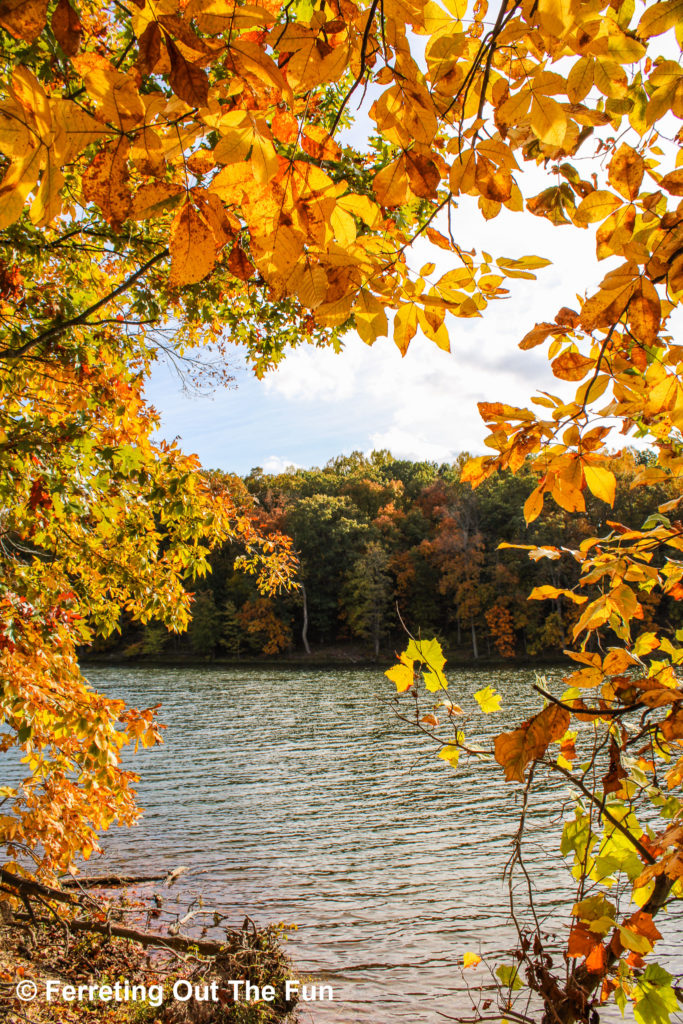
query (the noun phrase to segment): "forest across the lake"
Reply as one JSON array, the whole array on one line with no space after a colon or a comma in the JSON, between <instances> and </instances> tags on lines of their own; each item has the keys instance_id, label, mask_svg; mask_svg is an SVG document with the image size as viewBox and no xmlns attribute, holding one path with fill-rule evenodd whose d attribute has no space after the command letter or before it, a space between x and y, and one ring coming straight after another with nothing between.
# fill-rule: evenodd
<instances>
[{"instance_id":1,"label":"forest across the lake","mask_svg":"<svg viewBox=\"0 0 683 1024\"><path fill-rule=\"evenodd\" d=\"M499 472L475 490L459 479L467 454L448 464L394 458L388 451L342 455L317 468L268 474L255 467L246 478L229 478L262 530L289 535L299 559L298 590L269 596L259 593L254 577L233 568L241 546L229 542L210 554L211 573L193 584L193 615L188 634L174 636L162 624L124 624L121 632L96 643L94 655L130 659L288 657L302 655L330 660L381 656L402 645L406 629L438 637L453 659L463 662L559 655L568 645L582 608L567 596L544 590L536 601L527 599L535 587L571 591L579 580L580 566L571 554L585 539L610 533L613 520L636 530L657 515L657 506L673 497L672 485L631 486L652 460L646 451L627 450L609 462L617 482L614 508L587 491L584 512L547 503L538 519L526 526L524 504L538 484L541 469L531 461L519 473ZM681 627L681 613L674 596L642 593L642 629L655 625L666 633ZM527 550L504 547L517 544L546 549L560 545L554 557L540 558Z\"/></svg>"}]
</instances>

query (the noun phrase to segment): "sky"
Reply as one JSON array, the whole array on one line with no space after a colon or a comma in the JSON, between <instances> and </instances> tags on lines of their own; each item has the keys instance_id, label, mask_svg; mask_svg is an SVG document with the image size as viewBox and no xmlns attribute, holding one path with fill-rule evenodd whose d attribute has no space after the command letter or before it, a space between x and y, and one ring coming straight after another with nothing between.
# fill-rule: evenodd
<instances>
[{"instance_id":1,"label":"sky","mask_svg":"<svg viewBox=\"0 0 683 1024\"><path fill-rule=\"evenodd\" d=\"M537 280L510 279L510 298L491 302L481 318L462 320L450 319L451 354L444 352L418 333L403 359L390 337L380 339L370 348L353 333L347 334L341 355L303 345L291 352L280 366L259 382L246 367L243 354L236 348L231 365L235 384L210 395L185 395L176 374L163 363L155 370L146 393L161 415L161 434L167 439L178 438L184 451L198 453L204 466L244 474L257 465L267 472L278 472L290 466L321 466L338 454L387 448L397 457L450 462L460 451L483 454L486 429L477 412L477 401L498 401L525 405L538 389L561 394L563 385L552 376L546 356L547 344L523 353L517 345L536 321L551 320L562 305L577 306L575 294L593 291L611 264L595 262L595 229L580 230L571 226L555 227L542 218L502 210L500 216L486 223L473 204L470 210L461 202L453 222L458 243L499 256L516 257L532 254L551 259L553 264L537 272ZM410 264L418 267L430 259L437 263L437 276L456 266L456 257L421 241ZM554 182L550 175L539 181L539 189Z\"/></svg>"}]
</instances>

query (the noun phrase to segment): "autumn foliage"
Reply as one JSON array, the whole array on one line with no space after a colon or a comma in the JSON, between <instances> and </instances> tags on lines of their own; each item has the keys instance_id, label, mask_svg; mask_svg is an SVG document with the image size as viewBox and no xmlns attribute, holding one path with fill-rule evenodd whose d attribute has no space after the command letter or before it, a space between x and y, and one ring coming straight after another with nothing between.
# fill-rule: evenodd
<instances>
[{"instance_id":1,"label":"autumn foliage","mask_svg":"<svg viewBox=\"0 0 683 1024\"><path fill-rule=\"evenodd\" d=\"M0 268L2 523L2 747L22 746L34 774L20 793L6 792L0 834L13 853L30 848L46 869L64 867L95 844L94 829L134 816L130 779L118 766L121 743L156 741L152 718L92 694L78 672L74 645L116 628L121 612L183 628L190 600L181 581L205 570L208 547L227 536L241 541L247 567L265 569L265 587L287 582L292 565L286 544L260 536L241 500L200 472L194 460L153 439L156 420L142 393L152 362L163 354L204 376L211 347L222 366L227 341L242 341L258 374L278 361L289 343L333 344L352 323L368 344L389 331L403 354L418 330L446 350L452 317L477 317L518 278L531 278L547 257L481 253L458 234L457 207L475 203L483 218L541 216L564 230L596 230L597 259L609 261L600 285L585 296L570 295L552 321L530 324L520 348L546 347L559 394L542 393L526 409L493 400L480 404L490 452L467 465L463 478L475 486L501 469L520 470L531 456L541 475L523 510L530 523L552 502L570 514L584 510L586 490L611 505L616 493L607 450L614 424L649 445L654 456L633 484L681 487L682 351L669 330L683 291L683 161L680 154L683 85L681 0L505 0L490 9L487 0L314 0L244 4L228 0L134 0L128 5L65 0L0 0L3 69L0 116L2 262ZM604 532L566 550L561 541L529 551L533 558L573 559L581 573L572 600L579 605L567 692L493 744L499 765L528 792L538 771L558 772L581 794L562 854L572 856L582 885L565 977L554 974L533 939L521 940L521 964L548 1021L589 1020L599 998L631 999L640 1021L666 1020L677 999L666 971L645 961L659 935L651 921L682 888L680 665L682 633L645 629L650 594L678 601L683 592L682 537L677 494L637 529L610 520ZM465 591L443 577L464 617L476 615L477 536L454 523L432 550L434 559L466 559L473 579ZM602 738L587 756L595 766L606 751L609 786L594 788L552 744L570 749L567 727L578 720ZM414 641L401 663L400 690L414 689L414 666L425 665L428 694L445 689L443 655ZM625 876L639 910L617 911L606 890ZM367 145L347 130L358 108L373 128ZM434 257L417 269L409 260L416 238L429 242ZM464 750L464 728L441 751L453 766ZM605 626L617 640L607 650L600 639ZM516 992L519 974L498 976ZM586 931L601 937L589 952Z\"/></svg>"}]
</instances>

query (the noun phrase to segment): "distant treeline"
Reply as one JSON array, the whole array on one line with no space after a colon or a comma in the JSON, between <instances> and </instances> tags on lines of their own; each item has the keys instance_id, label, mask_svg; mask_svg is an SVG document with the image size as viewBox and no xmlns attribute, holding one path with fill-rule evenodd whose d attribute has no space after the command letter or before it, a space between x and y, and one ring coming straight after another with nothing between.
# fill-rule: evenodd
<instances>
[{"instance_id":1,"label":"distant treeline","mask_svg":"<svg viewBox=\"0 0 683 1024\"><path fill-rule=\"evenodd\" d=\"M580 609L562 597L549 601L527 601L527 596L535 585L571 589L577 583L579 566L569 554L557 559L529 559L527 552L499 548L500 542L578 547L585 538L609 533L611 520L637 528L674 494L665 485L630 486L648 462L648 454L628 450L609 464L618 481L614 509L586 492L586 513L567 513L548 500L540 518L527 528L522 513L524 502L539 480L532 464L516 474L500 473L475 490L459 481L464 455L451 464L400 460L385 451L336 457L322 469L294 470L272 476L257 468L242 480L263 526L289 534L300 559L299 590L271 598L260 596L253 578L234 570L235 547L227 547L212 554L212 574L193 586L195 597L193 622L186 636L170 636L162 626L125 626L121 635L99 645L98 650L133 658L188 654L202 658L271 656L338 648L372 656L404 645L404 628L439 638L452 656L463 658L551 655L567 646ZM681 628L675 603L642 592L643 628L654 620L664 631Z\"/></svg>"}]
</instances>

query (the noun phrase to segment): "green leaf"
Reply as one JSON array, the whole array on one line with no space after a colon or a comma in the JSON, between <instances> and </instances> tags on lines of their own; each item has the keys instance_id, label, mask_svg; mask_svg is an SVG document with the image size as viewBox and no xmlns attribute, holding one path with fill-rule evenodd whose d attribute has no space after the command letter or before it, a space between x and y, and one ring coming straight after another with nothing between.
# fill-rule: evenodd
<instances>
[{"instance_id":1,"label":"green leaf","mask_svg":"<svg viewBox=\"0 0 683 1024\"><path fill-rule=\"evenodd\" d=\"M639 1024L670 1024L670 1015L679 1008L679 1003L671 985L672 977L669 973L657 964L650 964L637 984L634 1008L634 1015Z\"/></svg>"},{"instance_id":2,"label":"green leaf","mask_svg":"<svg viewBox=\"0 0 683 1024\"><path fill-rule=\"evenodd\" d=\"M517 966L500 965L496 970L496 974L500 980L503 986L513 991L520 989L523 983L519 976Z\"/></svg>"}]
</instances>

